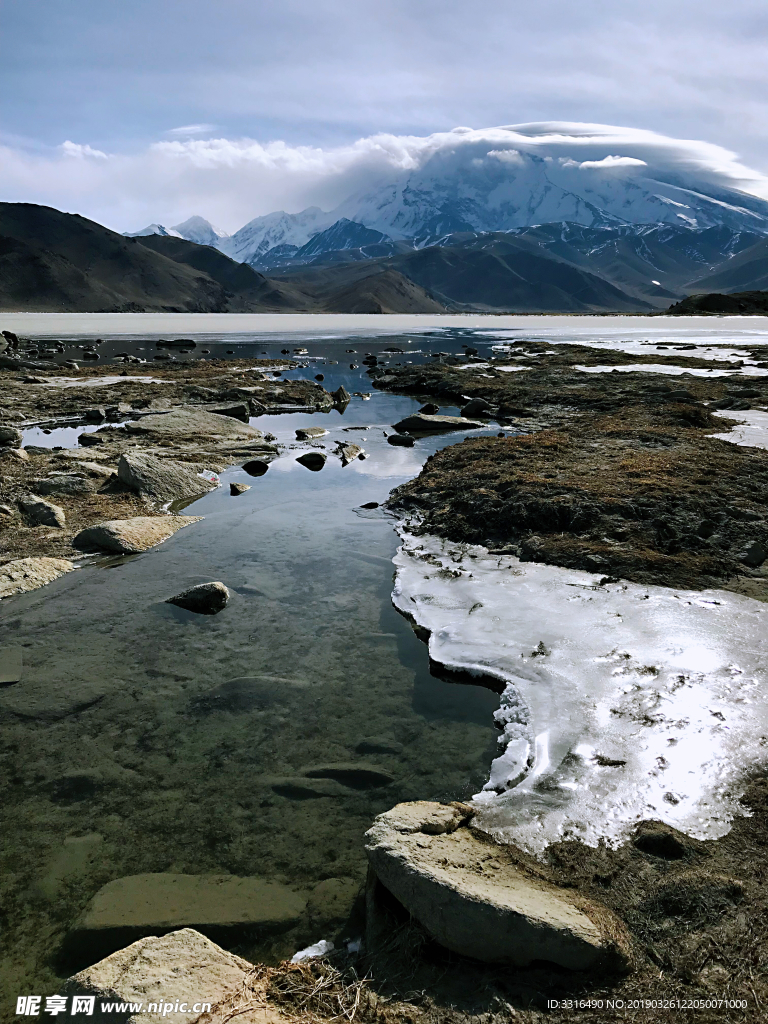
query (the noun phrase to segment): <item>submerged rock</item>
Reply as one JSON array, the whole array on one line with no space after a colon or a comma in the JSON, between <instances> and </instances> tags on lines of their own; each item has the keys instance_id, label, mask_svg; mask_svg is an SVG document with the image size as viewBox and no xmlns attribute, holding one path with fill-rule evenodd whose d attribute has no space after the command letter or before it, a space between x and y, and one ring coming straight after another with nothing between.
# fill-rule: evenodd
<instances>
[{"instance_id":1,"label":"submerged rock","mask_svg":"<svg viewBox=\"0 0 768 1024\"><path fill-rule=\"evenodd\" d=\"M244 493L249 490L251 485L235 482L230 482L230 496L237 496Z\"/></svg>"},{"instance_id":2,"label":"submerged rock","mask_svg":"<svg viewBox=\"0 0 768 1024\"><path fill-rule=\"evenodd\" d=\"M316 452L307 452L295 460L300 463L310 470L314 472L320 471L325 465L327 457L324 453Z\"/></svg>"},{"instance_id":3,"label":"submerged rock","mask_svg":"<svg viewBox=\"0 0 768 1024\"><path fill-rule=\"evenodd\" d=\"M165 873L147 873L119 878L104 885L93 898L80 919L67 935L65 948L81 955L105 955L137 939L150 935L161 935L179 928L191 927L205 934L229 943L253 929L266 933L284 930L297 922L304 912L306 901L285 885L255 877L237 877L229 875L192 875Z\"/></svg>"},{"instance_id":4,"label":"submerged rock","mask_svg":"<svg viewBox=\"0 0 768 1024\"><path fill-rule=\"evenodd\" d=\"M151 517L137 517L120 520L111 520L83 530L74 537L73 545L80 550L97 549L124 554L143 552L167 539L184 527L200 520L204 517L186 516L155 516Z\"/></svg>"},{"instance_id":5,"label":"submerged rock","mask_svg":"<svg viewBox=\"0 0 768 1024\"><path fill-rule=\"evenodd\" d=\"M387 436L387 441L391 446L413 447L415 443L415 438L409 434L400 433Z\"/></svg>"},{"instance_id":6,"label":"submerged rock","mask_svg":"<svg viewBox=\"0 0 768 1024\"><path fill-rule=\"evenodd\" d=\"M195 497L216 488L217 484L198 474L193 467L175 461L159 459L153 456L137 452L122 454L118 462L117 473L119 480L131 489L142 496L164 501Z\"/></svg>"},{"instance_id":7,"label":"submerged rock","mask_svg":"<svg viewBox=\"0 0 768 1024\"><path fill-rule=\"evenodd\" d=\"M419 413L406 417L393 426L399 432L429 434L449 432L455 430L480 428L487 425L483 422L474 420L461 416L430 415Z\"/></svg>"},{"instance_id":8,"label":"submerged rock","mask_svg":"<svg viewBox=\"0 0 768 1024\"><path fill-rule=\"evenodd\" d=\"M74 570L75 566L71 561L61 558L34 557L14 560L0 566L0 598L8 597L20 593L31 591L48 584L64 574Z\"/></svg>"},{"instance_id":9,"label":"submerged rock","mask_svg":"<svg viewBox=\"0 0 768 1024\"><path fill-rule=\"evenodd\" d=\"M304 769L302 774L311 779L330 779L335 780L350 788L362 790L381 787L391 784L394 780L394 776L385 769L361 762L340 762L310 766Z\"/></svg>"},{"instance_id":10,"label":"submerged rock","mask_svg":"<svg viewBox=\"0 0 768 1024\"><path fill-rule=\"evenodd\" d=\"M417 413L428 415L434 415L438 414L440 410L440 406L436 404L432 403L427 403L419 409Z\"/></svg>"},{"instance_id":11,"label":"submerged rock","mask_svg":"<svg viewBox=\"0 0 768 1024\"><path fill-rule=\"evenodd\" d=\"M467 824L473 811L463 805L447 805L418 801L399 805L376 818L373 826L366 834L366 853L378 879L440 944L457 953L486 962L526 966L540 959L574 970L586 970L599 965L627 967L631 945L624 927L605 907L591 904L536 876L527 874L513 859L509 850Z\"/></svg>"},{"instance_id":12,"label":"submerged rock","mask_svg":"<svg viewBox=\"0 0 768 1024\"><path fill-rule=\"evenodd\" d=\"M27 519L34 525L41 525L63 529L66 524L66 517L63 509L59 506L40 498L31 498L20 500L19 507Z\"/></svg>"},{"instance_id":13,"label":"submerged rock","mask_svg":"<svg viewBox=\"0 0 768 1024\"><path fill-rule=\"evenodd\" d=\"M165 601L198 614L214 615L223 610L228 603L230 595L228 588L221 582L216 581L195 586Z\"/></svg>"},{"instance_id":14,"label":"submerged rock","mask_svg":"<svg viewBox=\"0 0 768 1024\"><path fill-rule=\"evenodd\" d=\"M356 459L364 455L364 450L359 446L355 444L339 444L336 453L340 458L343 468Z\"/></svg>"}]
</instances>

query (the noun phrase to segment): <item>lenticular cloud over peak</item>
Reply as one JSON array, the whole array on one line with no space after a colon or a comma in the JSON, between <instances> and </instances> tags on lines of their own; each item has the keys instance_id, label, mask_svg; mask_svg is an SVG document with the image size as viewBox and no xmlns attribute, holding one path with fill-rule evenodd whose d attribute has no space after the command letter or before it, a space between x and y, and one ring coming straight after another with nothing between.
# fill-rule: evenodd
<instances>
[{"instance_id":1,"label":"lenticular cloud over peak","mask_svg":"<svg viewBox=\"0 0 768 1024\"><path fill-rule=\"evenodd\" d=\"M312 206L353 218L394 236L414 227L396 216L392 203L402 206L404 191L409 204L419 189L432 192L432 208L442 200L453 205L454 222L485 229L471 210L472 205L507 211L501 221L510 226L568 217L585 223L586 207L595 200L611 219L621 219L618 206L631 194L630 208L642 193L651 205L625 219L694 221L702 227L708 221L704 211L673 189L706 194L713 202L763 213L763 204L753 196L768 198L768 177L742 164L735 153L704 141L675 139L648 130L587 123L541 122L477 129L464 126L426 136L374 134L340 146L322 147L246 138L194 137L179 131L136 152L108 153L91 148L86 140L70 141L47 153L6 146L0 150L0 161L7 200L35 202L82 214L120 230L133 230L147 222L175 223L199 214L232 232L251 219L280 210L293 214ZM581 211L564 203L542 204L546 192L553 189L562 197L572 192L583 205ZM454 208L466 200L464 213Z\"/></svg>"}]
</instances>

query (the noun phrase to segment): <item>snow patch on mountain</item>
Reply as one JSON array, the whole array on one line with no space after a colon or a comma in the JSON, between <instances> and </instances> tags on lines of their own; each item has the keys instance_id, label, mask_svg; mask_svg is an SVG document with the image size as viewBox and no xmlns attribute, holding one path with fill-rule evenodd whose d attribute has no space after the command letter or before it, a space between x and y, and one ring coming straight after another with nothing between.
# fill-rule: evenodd
<instances>
[{"instance_id":1,"label":"snow patch on mountain","mask_svg":"<svg viewBox=\"0 0 768 1024\"><path fill-rule=\"evenodd\" d=\"M153 223L138 231L134 232L123 232L124 236L129 237L141 237L153 235L157 235L175 237L183 237L178 230L171 228L167 228L163 225L158 223Z\"/></svg>"}]
</instances>

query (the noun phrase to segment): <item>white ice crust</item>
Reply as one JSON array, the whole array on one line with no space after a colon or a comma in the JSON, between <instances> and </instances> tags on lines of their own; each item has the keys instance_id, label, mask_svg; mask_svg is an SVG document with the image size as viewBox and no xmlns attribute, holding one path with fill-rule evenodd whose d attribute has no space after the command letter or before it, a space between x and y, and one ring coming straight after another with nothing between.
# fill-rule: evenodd
<instances>
[{"instance_id":1,"label":"white ice crust","mask_svg":"<svg viewBox=\"0 0 768 1024\"><path fill-rule=\"evenodd\" d=\"M761 410L751 410L734 412L725 410L712 411L714 415L739 421L738 425L728 432L710 436L742 446L768 448L768 412Z\"/></svg>"},{"instance_id":2,"label":"white ice crust","mask_svg":"<svg viewBox=\"0 0 768 1024\"><path fill-rule=\"evenodd\" d=\"M685 591L620 582L603 584L589 573L534 563L426 535L414 537L402 526L393 599L394 606L430 632L429 650L432 661L479 679L496 680L505 686L496 715L502 753L493 763L488 784L474 799L481 828L539 855L550 842L575 837L591 845L620 843L639 819L661 819L692 836L705 840L725 835L734 816L748 813L739 801L746 772L768 762L768 661L763 640L768 628L768 605L727 591Z\"/></svg>"}]
</instances>

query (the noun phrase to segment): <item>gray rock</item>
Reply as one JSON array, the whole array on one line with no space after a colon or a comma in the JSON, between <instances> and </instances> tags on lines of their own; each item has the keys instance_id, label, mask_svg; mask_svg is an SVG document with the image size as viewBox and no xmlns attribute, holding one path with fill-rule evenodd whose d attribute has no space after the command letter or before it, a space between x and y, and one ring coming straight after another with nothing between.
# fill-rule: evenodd
<instances>
[{"instance_id":1,"label":"gray rock","mask_svg":"<svg viewBox=\"0 0 768 1024\"><path fill-rule=\"evenodd\" d=\"M331 393L335 405L347 405L351 399L350 395L342 385L335 391Z\"/></svg>"},{"instance_id":2,"label":"gray rock","mask_svg":"<svg viewBox=\"0 0 768 1024\"><path fill-rule=\"evenodd\" d=\"M242 421L240 422L248 423L251 413L251 404L249 400L248 402L222 403L208 403L202 406L194 406L193 409L204 411L218 415L230 417Z\"/></svg>"},{"instance_id":3,"label":"gray rock","mask_svg":"<svg viewBox=\"0 0 768 1024\"><path fill-rule=\"evenodd\" d=\"M246 423L242 423L230 416L225 416L201 410L194 407L182 407L163 414L152 414L132 423L127 423L124 428L130 434L154 436L179 442L184 441L198 442L202 438L215 440L262 438L262 432Z\"/></svg>"},{"instance_id":4,"label":"gray rock","mask_svg":"<svg viewBox=\"0 0 768 1024\"><path fill-rule=\"evenodd\" d=\"M307 452L295 460L310 470L314 472L320 471L324 467L327 457L324 453L314 451L312 452Z\"/></svg>"},{"instance_id":5,"label":"gray rock","mask_svg":"<svg viewBox=\"0 0 768 1024\"><path fill-rule=\"evenodd\" d=\"M427 403L417 411L421 414L430 415L434 415L438 414L440 410L440 406L433 403Z\"/></svg>"},{"instance_id":6,"label":"gray rock","mask_svg":"<svg viewBox=\"0 0 768 1024\"><path fill-rule=\"evenodd\" d=\"M336 762L309 766L302 770L303 775L311 779L331 779L337 781L350 788L361 790L377 788L391 784L394 780L394 776L385 769L361 762Z\"/></svg>"},{"instance_id":7,"label":"gray rock","mask_svg":"<svg viewBox=\"0 0 768 1024\"><path fill-rule=\"evenodd\" d=\"M63 529L66 524L66 517L63 509L59 506L40 498L31 497L19 500L19 507L28 520L35 525L41 525Z\"/></svg>"},{"instance_id":8,"label":"gray rock","mask_svg":"<svg viewBox=\"0 0 768 1024\"><path fill-rule=\"evenodd\" d=\"M605 907L594 906L591 916L584 912L591 905L517 866L508 849L468 825L472 810L461 805L444 805L420 801L398 805L378 817L366 835L366 852L378 879L440 944L457 953L487 962L526 966L539 959L575 970L586 970L601 964L626 967L631 946L625 928Z\"/></svg>"},{"instance_id":9,"label":"gray rock","mask_svg":"<svg viewBox=\"0 0 768 1024\"><path fill-rule=\"evenodd\" d=\"M198 474L194 468L182 463L161 459L138 452L132 452L121 455L118 463L117 474L120 481L142 496L164 501L195 497L214 489L217 485Z\"/></svg>"},{"instance_id":10,"label":"gray rock","mask_svg":"<svg viewBox=\"0 0 768 1024\"><path fill-rule=\"evenodd\" d=\"M321 427L306 427L296 429L295 433L297 440L310 440L314 438L318 438L328 434L328 429Z\"/></svg>"},{"instance_id":11,"label":"gray rock","mask_svg":"<svg viewBox=\"0 0 768 1024\"><path fill-rule=\"evenodd\" d=\"M87 477L80 474L70 473L55 473L48 477L32 480L32 488L37 494L48 495L69 495L91 493L96 489L93 481Z\"/></svg>"},{"instance_id":12,"label":"gray rock","mask_svg":"<svg viewBox=\"0 0 768 1024\"><path fill-rule=\"evenodd\" d=\"M79 435L78 440L79 444L83 446L94 446L106 443L107 437L96 432L85 432Z\"/></svg>"},{"instance_id":13,"label":"gray rock","mask_svg":"<svg viewBox=\"0 0 768 1024\"><path fill-rule=\"evenodd\" d=\"M230 482L230 496L237 496L244 493L249 490L251 486L243 483L235 482Z\"/></svg>"},{"instance_id":14,"label":"gray rock","mask_svg":"<svg viewBox=\"0 0 768 1024\"><path fill-rule=\"evenodd\" d=\"M476 398L469 401L466 405L461 408L461 413L462 417L467 417L480 416L491 417L493 413L492 407L488 402L481 398Z\"/></svg>"},{"instance_id":15,"label":"gray rock","mask_svg":"<svg viewBox=\"0 0 768 1024\"><path fill-rule=\"evenodd\" d=\"M87 423L103 423L107 418L106 410L102 407L96 407L91 409L86 410L83 417Z\"/></svg>"},{"instance_id":16,"label":"gray rock","mask_svg":"<svg viewBox=\"0 0 768 1024\"><path fill-rule=\"evenodd\" d=\"M355 444L339 444L336 450L336 454L340 457L343 468L347 465L364 454L364 450L359 446Z\"/></svg>"},{"instance_id":17,"label":"gray rock","mask_svg":"<svg viewBox=\"0 0 768 1024\"><path fill-rule=\"evenodd\" d=\"M35 590L52 582L64 574L72 571L75 567L71 561L59 558L39 557L33 557L14 560L6 563L0 567L0 599L17 594Z\"/></svg>"},{"instance_id":18,"label":"gray rock","mask_svg":"<svg viewBox=\"0 0 768 1024\"><path fill-rule=\"evenodd\" d=\"M387 443L393 446L413 447L415 443L415 438L409 434L400 433L387 436Z\"/></svg>"},{"instance_id":19,"label":"gray rock","mask_svg":"<svg viewBox=\"0 0 768 1024\"><path fill-rule=\"evenodd\" d=\"M144 1012L123 1017L120 1024L168 1024L169 1018L176 1024L192 1024L209 1014L191 1010L174 1012L171 1017L164 1017L162 1011L146 1012L148 1004L167 1004L192 1006L211 1003L211 1009L223 1008L216 1018L226 1019L225 1004L242 998L253 970L253 965L220 947L192 928L183 928L159 937L152 936L140 939L68 979L64 988L64 992L95 995L98 1002L105 1001L143 1004Z\"/></svg>"},{"instance_id":20,"label":"gray rock","mask_svg":"<svg viewBox=\"0 0 768 1024\"><path fill-rule=\"evenodd\" d=\"M221 582L215 581L192 587L166 601L177 606L198 614L214 615L223 610L228 603L230 595L228 588Z\"/></svg>"},{"instance_id":21,"label":"gray rock","mask_svg":"<svg viewBox=\"0 0 768 1024\"><path fill-rule=\"evenodd\" d=\"M768 557L768 551L759 541L753 540L748 542L743 550L737 556L740 561L750 567L759 567Z\"/></svg>"},{"instance_id":22,"label":"gray rock","mask_svg":"<svg viewBox=\"0 0 768 1024\"><path fill-rule=\"evenodd\" d=\"M15 427L4 425L0 425L0 446L16 447L20 447L22 442L22 432Z\"/></svg>"},{"instance_id":23,"label":"gray rock","mask_svg":"<svg viewBox=\"0 0 768 1024\"><path fill-rule=\"evenodd\" d=\"M66 947L78 950L79 955L106 955L137 939L152 935L161 935L179 928L191 927L213 938L231 942L252 929L263 934L285 930L295 924L304 913L306 901L284 885L255 877L237 877L229 875L193 875L162 873L148 873L119 878L108 883L98 891L66 939Z\"/></svg>"},{"instance_id":24,"label":"gray rock","mask_svg":"<svg viewBox=\"0 0 768 1024\"><path fill-rule=\"evenodd\" d=\"M420 434L430 434L441 433L458 430L486 427L485 423L466 418L440 415L430 415L419 413L406 417L393 426L399 432L404 432Z\"/></svg>"},{"instance_id":25,"label":"gray rock","mask_svg":"<svg viewBox=\"0 0 768 1024\"><path fill-rule=\"evenodd\" d=\"M166 540L180 529L202 519L204 517L184 516L154 516L152 517L137 517L121 520L112 520L86 529L77 534L73 541L73 545L80 550L98 549L123 554L140 553Z\"/></svg>"}]
</instances>

